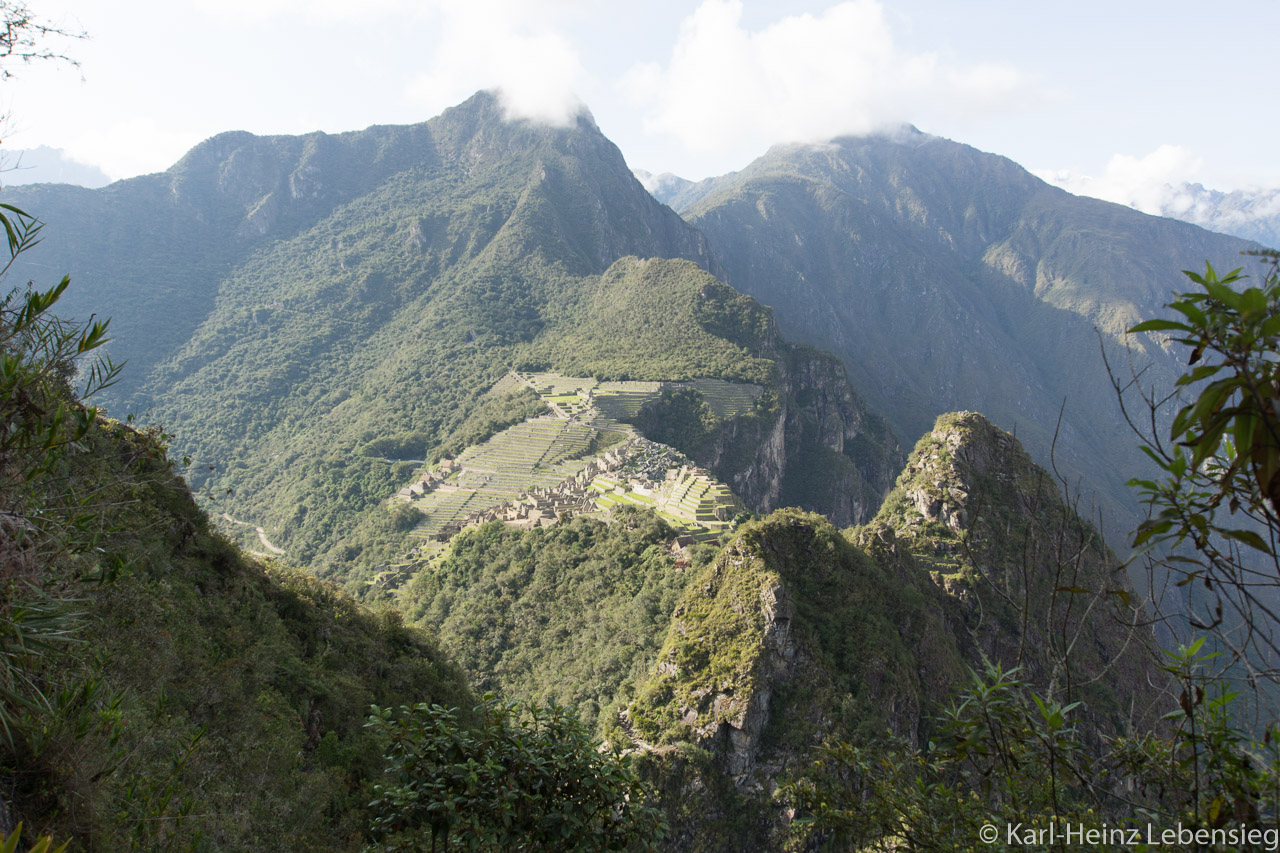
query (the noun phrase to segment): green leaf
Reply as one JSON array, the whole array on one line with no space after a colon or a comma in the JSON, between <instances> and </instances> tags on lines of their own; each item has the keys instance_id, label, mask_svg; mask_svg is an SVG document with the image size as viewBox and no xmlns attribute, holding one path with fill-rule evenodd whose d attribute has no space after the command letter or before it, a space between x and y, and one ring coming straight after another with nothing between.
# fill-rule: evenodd
<instances>
[{"instance_id":1,"label":"green leaf","mask_svg":"<svg viewBox=\"0 0 1280 853\"><path fill-rule=\"evenodd\" d=\"M1201 365L1178 379L1176 384L1180 386L1190 384L1204 380L1218 373L1223 369L1223 365Z\"/></svg>"},{"instance_id":2,"label":"green leaf","mask_svg":"<svg viewBox=\"0 0 1280 853\"><path fill-rule=\"evenodd\" d=\"M1155 319L1142 322L1128 329L1128 333L1134 333L1156 331L1179 331L1191 333L1195 330L1185 324L1170 320Z\"/></svg>"},{"instance_id":3,"label":"green leaf","mask_svg":"<svg viewBox=\"0 0 1280 853\"><path fill-rule=\"evenodd\" d=\"M1222 530L1222 535L1229 539L1240 542L1269 556L1272 556L1272 550L1266 542L1258 533L1250 530Z\"/></svg>"},{"instance_id":4,"label":"green leaf","mask_svg":"<svg viewBox=\"0 0 1280 853\"><path fill-rule=\"evenodd\" d=\"M1170 303L1168 307L1183 314L1189 319L1196 329L1202 329L1208 324L1205 314L1188 301Z\"/></svg>"},{"instance_id":5,"label":"green leaf","mask_svg":"<svg viewBox=\"0 0 1280 853\"><path fill-rule=\"evenodd\" d=\"M1237 312L1241 310L1241 295L1224 284L1205 280L1204 285L1207 292L1216 300L1233 311Z\"/></svg>"},{"instance_id":6,"label":"green leaf","mask_svg":"<svg viewBox=\"0 0 1280 853\"><path fill-rule=\"evenodd\" d=\"M1268 308L1265 294L1259 288L1249 288L1240 293L1240 309L1242 313L1251 314L1265 314Z\"/></svg>"}]
</instances>

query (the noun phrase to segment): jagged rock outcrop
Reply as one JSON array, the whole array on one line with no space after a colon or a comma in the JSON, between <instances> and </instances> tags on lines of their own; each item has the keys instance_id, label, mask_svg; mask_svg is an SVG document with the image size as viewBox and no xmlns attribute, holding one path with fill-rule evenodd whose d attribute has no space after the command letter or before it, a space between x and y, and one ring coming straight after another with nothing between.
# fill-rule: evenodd
<instances>
[{"instance_id":1,"label":"jagged rock outcrop","mask_svg":"<svg viewBox=\"0 0 1280 853\"><path fill-rule=\"evenodd\" d=\"M1158 695L1153 638L1124 568L1096 529L1063 497L1059 481L1032 461L1016 439L974 412L943 415L915 447L893 492L872 524L860 532L859 540L883 566L911 562L914 576L925 569L954 605L949 614L958 643L970 661L984 657L1020 671L1036 685L1085 701L1090 715L1103 731L1119 731L1150 716L1150 703Z\"/></svg>"},{"instance_id":2,"label":"jagged rock outcrop","mask_svg":"<svg viewBox=\"0 0 1280 853\"><path fill-rule=\"evenodd\" d=\"M724 822L730 814L752 813L755 819L735 828L759 848L777 849L784 820L768 795L825 740L880 741L886 731L915 745L930 739L943 704L965 679L965 667L981 670L987 660L1021 671L1037 690L1081 702L1091 732L1118 733L1149 722L1160 684L1149 630L1133 627L1125 574L1092 528L1059 495L1057 481L1033 463L1015 439L972 412L944 416L916 447L894 490L873 522L842 534L819 516L784 509L742 529L704 574L690 583L675 613L655 668L628 708L620 732L681 783L664 795ZM697 821L675 817L680 846L693 847ZM687 744L708 756L700 768L673 744ZM743 849L729 842L716 849Z\"/></svg>"},{"instance_id":3,"label":"jagged rock outcrop","mask_svg":"<svg viewBox=\"0 0 1280 853\"><path fill-rule=\"evenodd\" d=\"M650 679L626 712L627 729L640 741L653 745L689 741L711 751L739 791L770 791L783 767L832 733L891 731L913 742L919 738L922 709L941 698L940 685L952 683L961 673L959 653L946 637L946 623L927 597L942 598L931 589L907 586L884 572L820 515L784 509L744 528L700 578L692 582L672 618L671 629Z\"/></svg>"},{"instance_id":4,"label":"jagged rock outcrop","mask_svg":"<svg viewBox=\"0 0 1280 853\"><path fill-rule=\"evenodd\" d=\"M762 420L728 422L708 447L694 457L732 487L754 511L766 513L783 506L796 506L820 513L840 527L868 522L886 497L903 462L903 453L884 419L868 409L849 384L842 364L831 355L809 348L777 344L779 372L776 416Z\"/></svg>"}]
</instances>

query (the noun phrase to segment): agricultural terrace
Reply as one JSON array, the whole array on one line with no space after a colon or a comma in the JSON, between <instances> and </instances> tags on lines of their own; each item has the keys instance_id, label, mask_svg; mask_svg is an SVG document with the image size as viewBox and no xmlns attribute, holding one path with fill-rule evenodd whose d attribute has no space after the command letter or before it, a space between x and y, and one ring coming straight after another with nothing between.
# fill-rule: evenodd
<instances>
[{"instance_id":1,"label":"agricultural terrace","mask_svg":"<svg viewBox=\"0 0 1280 853\"><path fill-rule=\"evenodd\" d=\"M701 541L713 539L732 525L733 518L744 508L727 486L715 480L702 471L682 467L668 472L667 479L656 488L642 486L636 479L628 479L622 474L596 476L588 487L597 506L605 511L620 504L631 504L650 508L675 528Z\"/></svg>"},{"instance_id":2,"label":"agricultural terrace","mask_svg":"<svg viewBox=\"0 0 1280 853\"><path fill-rule=\"evenodd\" d=\"M593 404L595 409L593 424L599 429L629 430L627 425L647 402L658 398L664 390L690 388L699 392L717 418L727 420L752 411L763 392L763 386L704 378L678 382L628 381L600 382L592 378L567 377L553 373L534 373L525 375L509 374L502 381L506 390L515 390L521 380L545 400L567 410L571 407L573 416L586 416Z\"/></svg>"},{"instance_id":3,"label":"agricultural terrace","mask_svg":"<svg viewBox=\"0 0 1280 853\"><path fill-rule=\"evenodd\" d=\"M674 388L691 388L699 392L718 419L727 420L752 411L764 390L762 386L745 383L738 383L717 379L696 379L688 382L668 383Z\"/></svg>"},{"instance_id":4,"label":"agricultural terrace","mask_svg":"<svg viewBox=\"0 0 1280 853\"><path fill-rule=\"evenodd\" d=\"M760 386L714 379L698 379L686 382L624 381L601 382L591 377L568 377L553 373L510 373L504 376L488 393L496 396L531 387L549 406L554 414L536 417L497 433L482 444L469 447L456 458L415 473L414 481L397 495L424 515L414 534L425 539L438 535L475 512L500 506L533 489L553 487L580 473L587 466L593 446L598 451L637 434L629 423L648 401L659 398L665 389L692 388L699 392L717 417L725 420L752 410L763 390ZM699 536L714 537L741 507L727 487L700 473L693 473L673 456L666 471L648 471L640 479L623 471L617 480L597 476L588 487L596 505L603 511L621 502L650 506L676 528ZM635 488L639 484L655 478L663 483L660 489Z\"/></svg>"},{"instance_id":5,"label":"agricultural terrace","mask_svg":"<svg viewBox=\"0 0 1280 853\"><path fill-rule=\"evenodd\" d=\"M576 474L587 464L584 458L596 431L587 425L564 419L544 416L531 419L497 433L484 443L468 448L456 459L419 474L407 497L411 505L426 516L414 531L416 535L427 537L440 533L445 526L473 512L509 502L530 489L551 487Z\"/></svg>"}]
</instances>

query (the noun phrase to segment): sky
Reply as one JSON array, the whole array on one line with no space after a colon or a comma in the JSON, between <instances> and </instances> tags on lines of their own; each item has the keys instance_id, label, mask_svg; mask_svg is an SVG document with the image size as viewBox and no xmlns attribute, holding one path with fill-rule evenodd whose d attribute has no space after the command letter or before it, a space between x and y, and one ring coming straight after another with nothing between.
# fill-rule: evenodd
<instances>
[{"instance_id":1,"label":"sky","mask_svg":"<svg viewBox=\"0 0 1280 853\"><path fill-rule=\"evenodd\" d=\"M774 143L821 140L902 124L1006 156L1070 189L1141 206L1168 184L1191 180L1220 190L1280 186L1280 113L1267 103L1279 76L1266 39L1280 27L1280 4L1274 0L1185 0L1034 3L1023 0L645 0L186 0L26 0L33 13L89 37L51 44L80 63L7 64L12 76L0 82L0 110L9 115L2 150L52 146L116 179L165 169L196 143L223 130L292 134L424 121L482 88L499 87L512 118L561 123L585 104L633 168L696 179L740 169Z\"/></svg>"}]
</instances>

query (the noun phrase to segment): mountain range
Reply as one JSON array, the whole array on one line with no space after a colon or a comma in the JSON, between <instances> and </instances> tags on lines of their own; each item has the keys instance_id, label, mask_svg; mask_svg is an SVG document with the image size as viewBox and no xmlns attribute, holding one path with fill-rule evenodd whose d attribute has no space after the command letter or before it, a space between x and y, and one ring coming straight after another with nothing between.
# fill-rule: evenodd
<instances>
[{"instance_id":1,"label":"mountain range","mask_svg":"<svg viewBox=\"0 0 1280 853\"><path fill-rule=\"evenodd\" d=\"M102 187L111 182L107 174L97 167L76 161L67 155L66 151L45 146L27 149L8 150L0 161L0 182L9 187L35 183L48 183L71 184L91 188Z\"/></svg>"},{"instance_id":2,"label":"mountain range","mask_svg":"<svg viewBox=\"0 0 1280 853\"><path fill-rule=\"evenodd\" d=\"M1163 388L1180 372L1177 352L1160 336L1125 334L1182 288L1181 268L1242 265L1256 244L1054 189L1008 160L912 130L773 149L741 172L697 183L640 181L586 112L565 128L507 120L495 95L481 93L424 124L287 138L228 132L201 143L169 170L93 189L45 184L6 190L6 202L40 214L45 239L14 266L24 279L69 273L74 284L58 306L68 317L112 316L111 356L129 363L106 406L155 423L149 441L169 443L206 510L227 523L223 533L386 609L370 621L330 584L266 578L221 541L178 485L146 528L169 530L138 593L185 614L198 594L216 596L201 625L222 620L222 589L273 604L270 631L297 638L270 688L238 680L239 644L206 658L176 654L161 679L182 685L178 717L208 725L220 749L233 749L236 719L215 712L214 688L184 681L183 666L214 671L267 707L265 742L299 755L296 775L330 798L327 812L289 836L300 850L330 823L356 845L359 809L338 802L337 787L366 791L372 767L342 686L386 704L416 690L433 701L465 703L480 691L564 702L649 774L680 849L782 849L789 820L770 794L827 739L893 737L927 744L939 710L968 668L993 660L1082 703L1092 729L1109 734L1149 726L1161 697L1151 635L1133 627L1130 588L1114 550L1139 513L1124 484L1143 469L1106 368ZM467 503L488 496L492 521L433 527L423 491ZM549 435L522 473L562 479L557 489L504 485L534 435ZM432 670L383 679L383 641ZM324 668L334 608L350 644L335 675ZM164 585L171 555L213 560ZM270 824L264 812L227 837L230 850ZM102 677L140 687L125 654ZM630 448L657 446L662 465L641 471ZM1095 596L1086 607L1054 609L1064 589ZM705 521L691 537L672 525Z\"/></svg>"},{"instance_id":3,"label":"mountain range","mask_svg":"<svg viewBox=\"0 0 1280 853\"><path fill-rule=\"evenodd\" d=\"M834 140L826 146L779 146L738 173L693 184L667 183L668 195L688 221L706 234L732 285L774 307L782 333L840 355L854 385L905 442L913 442L942 412L972 408L1016 433L1042 465L1052 465L1097 511L1109 536L1117 538L1132 527L1137 511L1125 482L1141 469L1107 369L1124 384L1135 362L1156 387L1170 387L1180 365L1158 342L1124 334L1138 320L1160 314L1171 293L1185 289L1181 270L1250 265L1241 255L1256 245L1053 188L1006 159L908 129L896 133Z\"/></svg>"},{"instance_id":4,"label":"mountain range","mask_svg":"<svg viewBox=\"0 0 1280 853\"><path fill-rule=\"evenodd\" d=\"M1167 187L1166 197L1159 210L1160 215L1190 222L1210 230L1233 235L1252 240L1271 248L1280 247L1280 189L1245 189L1226 192L1209 189L1198 183L1183 183Z\"/></svg>"},{"instance_id":5,"label":"mountain range","mask_svg":"<svg viewBox=\"0 0 1280 853\"><path fill-rule=\"evenodd\" d=\"M79 287L66 304L79 317L95 311L118 318L112 356L128 360L132 377L118 386L113 406L150 411L198 463L192 485L217 494L221 510L261 526L292 556L328 577L363 578L408 548L383 507L407 473L366 448L390 438L402 460L423 459L449 446L495 382L514 365L639 380L676 380L696 376L756 381L773 387L773 408L751 421L723 425L724 440L703 442L698 459L737 485L754 509L771 510L781 495L850 524L868 519L896 473L896 442L847 387L841 366L828 356L795 349L778 338L770 312L711 277L721 270L703 236L642 190L613 145L585 118L565 130L507 123L494 97L483 94L423 125L308 138L215 137L192 151L170 171L91 191L53 185L14 190L14 201L41 210L51 235L32 253L26 273L50 266L69 270ZM830 433L835 455L817 464L815 446L795 439L805 431ZM849 459L859 435L874 436L862 471ZM795 478L805 464L831 475L810 485ZM696 315L685 319L672 306L693 298ZM786 456L805 457L787 480ZM646 266L621 262L627 256L659 259Z\"/></svg>"}]
</instances>

